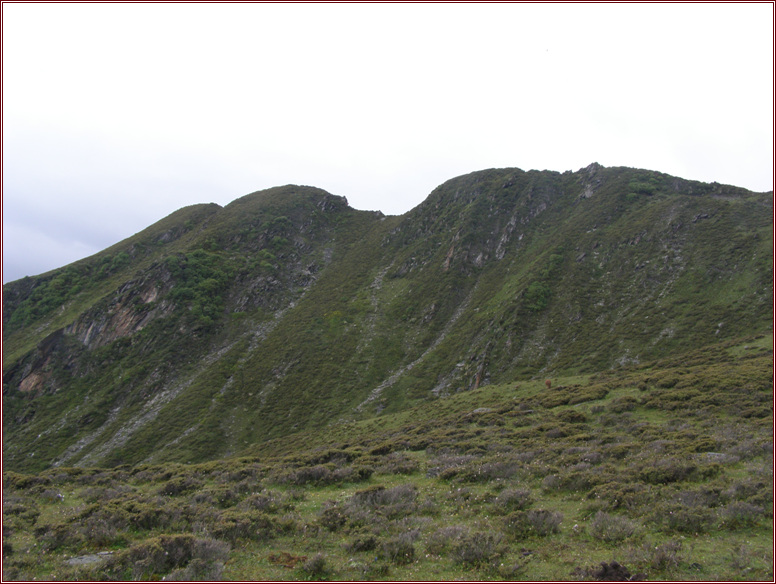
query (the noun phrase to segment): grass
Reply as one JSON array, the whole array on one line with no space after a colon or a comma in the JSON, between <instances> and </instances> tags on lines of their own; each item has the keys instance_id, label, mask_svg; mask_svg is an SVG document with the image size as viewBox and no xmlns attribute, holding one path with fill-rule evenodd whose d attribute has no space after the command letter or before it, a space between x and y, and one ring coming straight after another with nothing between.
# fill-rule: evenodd
<instances>
[{"instance_id":1,"label":"grass","mask_svg":"<svg viewBox=\"0 0 776 584\"><path fill-rule=\"evenodd\" d=\"M281 187L248 195L223 208L207 205L184 209L113 248L58 271L4 287L4 325L4 334L6 465L20 471L37 472L52 464L136 464L149 461L198 462L231 455L248 446L308 429L320 431L335 423L392 413L475 388L591 374L770 331L772 318L771 216L772 196L689 182L641 170L598 168L594 198L579 198L591 185L589 171L563 174L500 169L475 173L441 184L419 208L398 218L350 209L343 199L310 187ZM570 405L586 396L578 389L554 397ZM561 383L587 387L583 377Z\"/></svg>"},{"instance_id":2,"label":"grass","mask_svg":"<svg viewBox=\"0 0 776 584\"><path fill-rule=\"evenodd\" d=\"M308 187L282 187L248 195L227 206L188 207L119 245L69 267L4 286L4 579L347 580L568 580L644 574L649 580L773 579L773 489L772 196L639 171L591 167L575 174L488 170L443 184L415 211L392 219L348 208L344 199ZM110 551L96 564L75 565L68 560Z\"/></svg>"},{"instance_id":3,"label":"grass","mask_svg":"<svg viewBox=\"0 0 776 584\"><path fill-rule=\"evenodd\" d=\"M772 362L769 355L742 346L768 347L759 339L695 352L617 372L555 379L549 391L542 380L488 386L436 400L423 408L330 427L325 435L307 431L245 451L242 457L194 465L152 465L106 469L52 469L36 475L4 474L5 577L12 580L127 577L244 580L431 580L478 579L557 580L594 577L617 562L624 570L653 579L753 580L773 578L772 413L764 418L750 418L743 394L754 404L771 395ZM114 551L112 559L96 565L70 566L67 559L100 551ZM678 388L700 388L677 403L668 398ZM578 396L578 404L546 399L554 392ZM180 559L161 561L153 550L170 548Z\"/></svg>"}]
</instances>

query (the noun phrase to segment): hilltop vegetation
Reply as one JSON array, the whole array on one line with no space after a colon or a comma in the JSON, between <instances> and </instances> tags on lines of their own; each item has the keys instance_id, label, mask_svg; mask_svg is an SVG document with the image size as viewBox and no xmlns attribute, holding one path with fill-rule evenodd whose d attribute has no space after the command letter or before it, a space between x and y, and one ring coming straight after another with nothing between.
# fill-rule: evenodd
<instances>
[{"instance_id":1,"label":"hilltop vegetation","mask_svg":"<svg viewBox=\"0 0 776 584\"><path fill-rule=\"evenodd\" d=\"M330 426L325 433L307 431L255 446L240 457L192 465L167 464L92 468L55 468L33 475L4 472L4 577L9 579L324 580L448 580L459 579L564 580L766 580L773 579L772 338L762 337L724 343L616 371L554 379L552 389L539 381L485 386L398 413Z\"/></svg>"},{"instance_id":2,"label":"hilltop vegetation","mask_svg":"<svg viewBox=\"0 0 776 584\"><path fill-rule=\"evenodd\" d=\"M352 209L345 199L311 187L286 186L253 193L226 205L189 206L93 257L3 287L3 566L5 579L326 580L440 580L467 579L558 580L773 580L773 194L689 181L655 172L593 165L576 172L486 170L453 179L437 187L421 205L399 218Z\"/></svg>"},{"instance_id":3,"label":"hilltop vegetation","mask_svg":"<svg viewBox=\"0 0 776 584\"><path fill-rule=\"evenodd\" d=\"M185 208L129 239L69 267L4 285L3 335L4 461L6 468L28 472L56 466L106 466L168 462L195 463L238 454L247 447L306 429L323 429L332 423L367 419L484 386L552 376L588 373L654 360L680 351L772 331L772 193L754 193L725 185L696 183L654 172L594 165L576 172L488 170L453 179L436 188L420 206L399 218L355 210L342 198L311 187L286 186L247 195L226 206L201 205Z\"/></svg>"}]
</instances>

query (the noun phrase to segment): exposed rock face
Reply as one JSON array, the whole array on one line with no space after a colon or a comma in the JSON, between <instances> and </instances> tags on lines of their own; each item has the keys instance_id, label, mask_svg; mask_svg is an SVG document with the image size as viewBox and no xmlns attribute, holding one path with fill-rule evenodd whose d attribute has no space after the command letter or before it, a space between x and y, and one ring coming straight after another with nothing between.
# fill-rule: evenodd
<instances>
[{"instance_id":1,"label":"exposed rock face","mask_svg":"<svg viewBox=\"0 0 776 584\"><path fill-rule=\"evenodd\" d=\"M685 348L770 330L772 319L772 193L759 194L721 185L706 185L647 171L592 166L573 173L489 169L447 181L414 210L400 217L353 210L345 199L311 187L286 186L248 195L222 208L211 205L188 207L100 254L54 272L4 286L4 461L16 469L40 469L52 464L71 465L203 460L238 452L247 445L298 430L366 416L485 385L529 377L545 379L562 370L598 370L660 357Z\"/></svg>"},{"instance_id":2,"label":"exposed rock face","mask_svg":"<svg viewBox=\"0 0 776 584\"><path fill-rule=\"evenodd\" d=\"M174 304L167 300L156 301L163 292L159 290L164 286L164 281L147 277L140 281L131 281L122 286L107 304L101 304L95 309L82 316L75 322L64 329L65 334L72 335L87 347L92 350L108 344L116 340L139 332L154 319L169 315L174 310Z\"/></svg>"}]
</instances>

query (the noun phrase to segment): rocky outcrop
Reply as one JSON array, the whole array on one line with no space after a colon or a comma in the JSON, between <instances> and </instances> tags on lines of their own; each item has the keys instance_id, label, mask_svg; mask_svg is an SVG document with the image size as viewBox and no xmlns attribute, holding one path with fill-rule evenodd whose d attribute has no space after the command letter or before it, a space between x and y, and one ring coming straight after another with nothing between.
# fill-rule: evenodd
<instances>
[{"instance_id":1,"label":"rocky outcrop","mask_svg":"<svg viewBox=\"0 0 776 584\"><path fill-rule=\"evenodd\" d=\"M185 210L148 229L142 239L127 241L77 266L9 286L4 315L15 323L3 375L6 460L22 470L57 463L68 465L202 460L238 452L247 445L307 428L376 414L422 400L528 377L544 379L561 371L600 370L655 358L686 348L766 330L770 326L772 301L771 193L757 194L674 180L658 173L593 166L571 173L492 169L447 181L414 210L399 218L351 209L344 199L310 187L282 187L248 195L225 207Z\"/></svg>"},{"instance_id":2,"label":"rocky outcrop","mask_svg":"<svg viewBox=\"0 0 776 584\"><path fill-rule=\"evenodd\" d=\"M140 331L153 320L170 314L175 308L173 303L167 300L158 300L165 290L170 288L170 273L160 265L150 273L138 280L132 280L123 285L108 301L102 303L82 316L76 322L64 328L64 333L75 337L84 345L91 350L101 347L123 337L129 336Z\"/></svg>"}]
</instances>

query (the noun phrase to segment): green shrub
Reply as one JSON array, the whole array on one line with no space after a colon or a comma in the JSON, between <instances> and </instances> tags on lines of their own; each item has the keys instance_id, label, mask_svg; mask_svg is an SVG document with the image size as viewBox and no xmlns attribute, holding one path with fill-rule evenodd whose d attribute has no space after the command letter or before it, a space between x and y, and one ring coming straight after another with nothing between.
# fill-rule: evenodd
<instances>
[{"instance_id":1,"label":"green shrub","mask_svg":"<svg viewBox=\"0 0 776 584\"><path fill-rule=\"evenodd\" d=\"M542 509L534 509L527 511L516 511L506 516L503 522L503 528L506 533L517 540L533 536L539 536L543 537L559 532L563 516L560 512Z\"/></svg>"},{"instance_id":2,"label":"green shrub","mask_svg":"<svg viewBox=\"0 0 776 584\"><path fill-rule=\"evenodd\" d=\"M202 485L202 481L191 477L176 477L168 481L159 488L158 493L164 496L176 496L193 491Z\"/></svg>"},{"instance_id":3,"label":"green shrub","mask_svg":"<svg viewBox=\"0 0 776 584\"><path fill-rule=\"evenodd\" d=\"M384 579L390 574L390 566L384 563L375 561L375 562L358 563L353 566L361 577L356 579L366 581L374 581Z\"/></svg>"},{"instance_id":4,"label":"green shrub","mask_svg":"<svg viewBox=\"0 0 776 584\"><path fill-rule=\"evenodd\" d=\"M342 509L334 504L329 504L323 508L319 516L318 521L319 525L330 531L335 532L342 528L347 523L348 518Z\"/></svg>"},{"instance_id":5,"label":"green shrub","mask_svg":"<svg viewBox=\"0 0 776 584\"><path fill-rule=\"evenodd\" d=\"M333 484L337 484L345 482L362 482L368 480L374 472L373 468L363 465L358 465L342 467L337 467L331 463L326 463L307 467L303 467L293 471L282 474L277 478L278 482L300 486L305 485L323 486Z\"/></svg>"},{"instance_id":6,"label":"green shrub","mask_svg":"<svg viewBox=\"0 0 776 584\"><path fill-rule=\"evenodd\" d=\"M278 527L273 519L260 511L250 510L228 509L222 513L216 524L212 528L212 534L233 544L242 540L265 541L273 538L277 533Z\"/></svg>"},{"instance_id":7,"label":"green shrub","mask_svg":"<svg viewBox=\"0 0 776 584\"><path fill-rule=\"evenodd\" d=\"M577 579L583 581L618 581L622 582L631 581L641 581L645 579L645 574L638 574L632 575L630 570L616 561L609 562L602 562L597 566L585 568L576 568L572 574Z\"/></svg>"},{"instance_id":8,"label":"green shrub","mask_svg":"<svg viewBox=\"0 0 776 584\"><path fill-rule=\"evenodd\" d=\"M324 580L328 578L330 571L325 556L320 552L302 563L299 569L306 578L313 580Z\"/></svg>"},{"instance_id":9,"label":"green shrub","mask_svg":"<svg viewBox=\"0 0 776 584\"><path fill-rule=\"evenodd\" d=\"M664 503L655 506L648 518L661 532L674 533L698 534L707 532L714 523L715 515L711 509L700 506L687 506L680 503Z\"/></svg>"},{"instance_id":10,"label":"green shrub","mask_svg":"<svg viewBox=\"0 0 776 584\"><path fill-rule=\"evenodd\" d=\"M372 535L368 535L364 536L359 536L354 540L345 544L345 550L349 552L360 552L371 551L377 548L378 542L377 538Z\"/></svg>"},{"instance_id":11,"label":"green shrub","mask_svg":"<svg viewBox=\"0 0 776 584\"><path fill-rule=\"evenodd\" d=\"M254 493L242 500L236 507L238 509L249 509L261 511L267 513L275 513L282 509L290 508L284 501L280 492L269 492Z\"/></svg>"},{"instance_id":12,"label":"green shrub","mask_svg":"<svg viewBox=\"0 0 776 584\"><path fill-rule=\"evenodd\" d=\"M609 411L616 413L620 413L634 410L638 404L638 400L632 396L622 396L612 400L608 406Z\"/></svg>"},{"instance_id":13,"label":"green shrub","mask_svg":"<svg viewBox=\"0 0 776 584\"><path fill-rule=\"evenodd\" d=\"M722 508L719 513L721 526L726 529L732 530L749 528L754 526L767 516L763 508L744 501L734 501Z\"/></svg>"},{"instance_id":14,"label":"green shrub","mask_svg":"<svg viewBox=\"0 0 776 584\"><path fill-rule=\"evenodd\" d=\"M551 291L550 288L545 282L535 281L529 285L525 291L523 299L523 304L529 311L538 312L546 308L548 304Z\"/></svg>"},{"instance_id":15,"label":"green shrub","mask_svg":"<svg viewBox=\"0 0 776 584\"><path fill-rule=\"evenodd\" d=\"M347 501L346 506L349 515L361 508L374 511L388 518L394 518L406 516L414 512L417 507L417 490L414 485L406 484L387 489L381 486L374 486L364 490L358 491Z\"/></svg>"},{"instance_id":16,"label":"green shrub","mask_svg":"<svg viewBox=\"0 0 776 584\"><path fill-rule=\"evenodd\" d=\"M453 562L465 566L475 567L484 565L492 562L503 556L506 550L502 543L502 539L501 535L494 533L475 532L471 534L466 534L461 537L454 543L451 554Z\"/></svg>"},{"instance_id":17,"label":"green shrub","mask_svg":"<svg viewBox=\"0 0 776 584\"><path fill-rule=\"evenodd\" d=\"M220 581L222 577L224 566L224 562L210 562L197 558L193 558L185 567L174 570L164 577L164 581L180 581L184 582L195 581Z\"/></svg>"},{"instance_id":18,"label":"green shrub","mask_svg":"<svg viewBox=\"0 0 776 584\"><path fill-rule=\"evenodd\" d=\"M414 542L417 538L417 534L413 532L407 532L391 538L383 542L379 549L379 557L398 565L410 564L415 559L415 551Z\"/></svg>"},{"instance_id":19,"label":"green shrub","mask_svg":"<svg viewBox=\"0 0 776 584\"><path fill-rule=\"evenodd\" d=\"M697 472L698 466L693 462L669 456L656 458L650 461L642 467L637 473L637 478L644 483L656 485L671 483L688 480Z\"/></svg>"},{"instance_id":20,"label":"green shrub","mask_svg":"<svg viewBox=\"0 0 776 584\"><path fill-rule=\"evenodd\" d=\"M403 453L397 452L392 452L385 457L382 463L376 468L375 473L385 475L411 475L418 471L420 467L417 461Z\"/></svg>"},{"instance_id":21,"label":"green shrub","mask_svg":"<svg viewBox=\"0 0 776 584\"><path fill-rule=\"evenodd\" d=\"M602 511L598 511L590 523L589 530L590 534L595 538L608 543L614 543L619 542L632 536L636 530L637 526L636 523L624 517L616 515L612 515Z\"/></svg>"},{"instance_id":22,"label":"green shrub","mask_svg":"<svg viewBox=\"0 0 776 584\"><path fill-rule=\"evenodd\" d=\"M431 554L438 555L442 555L451 551L454 543L461 539L464 535L468 534L468 527L457 525L453 525L440 528L433 532L428 538L426 544L426 550Z\"/></svg>"},{"instance_id":23,"label":"green shrub","mask_svg":"<svg viewBox=\"0 0 776 584\"><path fill-rule=\"evenodd\" d=\"M88 545L99 549L126 543L126 525L120 528L113 522L111 517L95 514L73 525L73 529L79 532L84 540Z\"/></svg>"},{"instance_id":24,"label":"green shrub","mask_svg":"<svg viewBox=\"0 0 776 584\"><path fill-rule=\"evenodd\" d=\"M470 455L455 455L443 454L434 458L430 461L427 472L427 476L432 478L437 477L448 480L454 477L469 463L475 460L477 457Z\"/></svg>"},{"instance_id":25,"label":"green shrub","mask_svg":"<svg viewBox=\"0 0 776 584\"><path fill-rule=\"evenodd\" d=\"M681 541L677 540L671 540L665 543L657 545L650 543L646 543L637 548L630 550L629 555L629 559L638 565L648 570L648 572L665 572L671 570L676 569L683 560L680 554L682 547Z\"/></svg>"},{"instance_id":26,"label":"green shrub","mask_svg":"<svg viewBox=\"0 0 776 584\"><path fill-rule=\"evenodd\" d=\"M503 490L494 500L491 508L494 513L503 515L518 510L524 510L532 504L533 498L531 491L523 488L509 488Z\"/></svg>"},{"instance_id":27,"label":"green shrub","mask_svg":"<svg viewBox=\"0 0 776 584\"><path fill-rule=\"evenodd\" d=\"M201 539L189 534L173 534L154 537L111 556L103 572L111 579L117 577L121 578L126 575L135 580L159 579L163 575L173 571L173 579L181 579L187 576L198 578L203 578L220 571L228 557L229 546L223 542L207 539ZM191 561L195 563L189 567Z\"/></svg>"},{"instance_id":28,"label":"green shrub","mask_svg":"<svg viewBox=\"0 0 776 584\"><path fill-rule=\"evenodd\" d=\"M48 477L40 475L26 475L10 471L3 472L3 490L16 489L26 491L37 485L47 485L51 484L51 479Z\"/></svg>"},{"instance_id":29,"label":"green shrub","mask_svg":"<svg viewBox=\"0 0 776 584\"><path fill-rule=\"evenodd\" d=\"M40 547L47 552L51 552L62 548L77 549L83 545L84 539L83 535L78 529L74 529L71 525L63 523L52 524L36 527L33 532Z\"/></svg>"},{"instance_id":30,"label":"green shrub","mask_svg":"<svg viewBox=\"0 0 776 584\"><path fill-rule=\"evenodd\" d=\"M31 525L35 523L40 514L39 508L25 498L9 495L5 495L3 503L3 512L4 526L10 519L14 522L30 524Z\"/></svg>"},{"instance_id":31,"label":"green shrub","mask_svg":"<svg viewBox=\"0 0 776 584\"><path fill-rule=\"evenodd\" d=\"M725 496L738 500L744 500L752 504L768 508L772 507L773 501L773 488L772 484L756 478L747 477L747 478L734 482L725 492Z\"/></svg>"},{"instance_id":32,"label":"green shrub","mask_svg":"<svg viewBox=\"0 0 776 584\"><path fill-rule=\"evenodd\" d=\"M604 484L594 486L586 495L587 499L599 502L603 504L604 508L612 510L623 509L633 511L642 507L642 505L648 505L654 499L654 488L640 483L618 482L609 482Z\"/></svg>"},{"instance_id":33,"label":"green shrub","mask_svg":"<svg viewBox=\"0 0 776 584\"><path fill-rule=\"evenodd\" d=\"M54 489L46 489L40 493L41 499L49 503L54 502L60 502L64 501L64 497L58 490Z\"/></svg>"}]
</instances>

